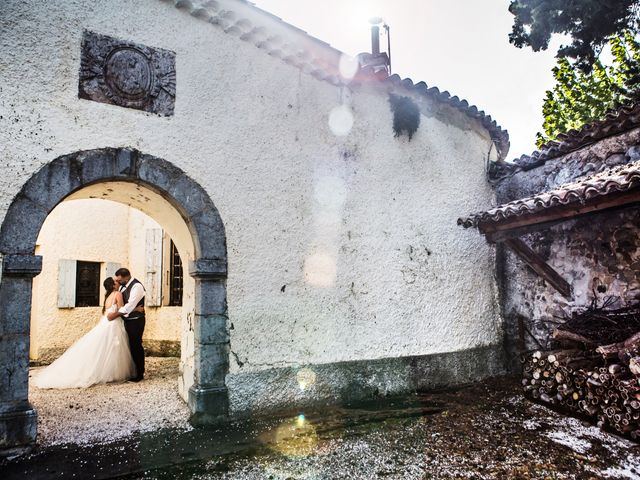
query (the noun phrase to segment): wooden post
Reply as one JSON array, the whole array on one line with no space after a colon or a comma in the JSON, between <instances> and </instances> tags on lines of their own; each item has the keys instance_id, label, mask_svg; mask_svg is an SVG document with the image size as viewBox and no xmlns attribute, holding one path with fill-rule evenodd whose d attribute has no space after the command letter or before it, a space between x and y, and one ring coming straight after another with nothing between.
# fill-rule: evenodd
<instances>
[{"instance_id":1,"label":"wooden post","mask_svg":"<svg viewBox=\"0 0 640 480\"><path fill-rule=\"evenodd\" d=\"M520 239L507 239L504 243L522 260L540 276L552 286L566 298L572 299L571 286L565 280L534 251Z\"/></svg>"}]
</instances>

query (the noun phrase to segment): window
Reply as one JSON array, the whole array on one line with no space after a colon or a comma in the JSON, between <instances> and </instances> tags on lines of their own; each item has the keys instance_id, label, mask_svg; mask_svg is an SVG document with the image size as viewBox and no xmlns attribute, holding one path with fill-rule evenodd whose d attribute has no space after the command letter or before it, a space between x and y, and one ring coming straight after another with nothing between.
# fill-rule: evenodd
<instances>
[{"instance_id":1,"label":"window","mask_svg":"<svg viewBox=\"0 0 640 480\"><path fill-rule=\"evenodd\" d=\"M183 282L183 270L181 258L177 249L172 239L170 242L170 253L169 258L170 264L169 275L170 273L169 284L170 291L169 294L169 306L182 306Z\"/></svg>"},{"instance_id":2,"label":"window","mask_svg":"<svg viewBox=\"0 0 640 480\"><path fill-rule=\"evenodd\" d=\"M58 264L58 299L57 304L58 308L70 308L92 306L101 306L103 291L101 284L101 280L107 276L113 276L113 273L120 267L120 263L108 262L105 263L80 261L69 259L59 259Z\"/></svg>"},{"instance_id":3,"label":"window","mask_svg":"<svg viewBox=\"0 0 640 480\"><path fill-rule=\"evenodd\" d=\"M76 267L76 272L75 307L91 307L100 306L100 270L101 264L97 262L90 262L78 261Z\"/></svg>"}]
</instances>

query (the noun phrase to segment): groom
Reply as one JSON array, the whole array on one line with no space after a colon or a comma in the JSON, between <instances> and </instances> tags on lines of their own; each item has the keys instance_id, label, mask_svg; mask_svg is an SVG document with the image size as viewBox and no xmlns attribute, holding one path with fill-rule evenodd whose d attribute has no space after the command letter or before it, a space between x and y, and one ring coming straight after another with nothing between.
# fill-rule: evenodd
<instances>
[{"instance_id":1,"label":"groom","mask_svg":"<svg viewBox=\"0 0 640 480\"><path fill-rule=\"evenodd\" d=\"M122 315L128 337L130 349L134 363L136 367L136 377L130 379L135 382L141 381L144 375L145 365L144 350L142 344L142 340L145 324L144 302L145 290L142 284L136 279L131 277L130 271L125 268L120 268L115 273L116 280L121 286L119 291L123 294L124 305L120 310L107 314L110 321Z\"/></svg>"}]
</instances>

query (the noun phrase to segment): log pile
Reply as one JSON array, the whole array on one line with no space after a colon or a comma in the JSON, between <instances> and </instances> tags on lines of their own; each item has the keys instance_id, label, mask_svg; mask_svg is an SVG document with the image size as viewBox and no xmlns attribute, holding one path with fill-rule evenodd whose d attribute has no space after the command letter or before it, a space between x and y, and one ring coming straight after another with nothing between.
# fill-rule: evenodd
<instances>
[{"instance_id":1,"label":"log pile","mask_svg":"<svg viewBox=\"0 0 640 480\"><path fill-rule=\"evenodd\" d=\"M572 414L592 419L600 427L618 432L640 441L640 307L610 311L591 309L571 317L553 331L548 343L550 348L533 352L522 357L523 387L526 395L532 399Z\"/></svg>"}]
</instances>

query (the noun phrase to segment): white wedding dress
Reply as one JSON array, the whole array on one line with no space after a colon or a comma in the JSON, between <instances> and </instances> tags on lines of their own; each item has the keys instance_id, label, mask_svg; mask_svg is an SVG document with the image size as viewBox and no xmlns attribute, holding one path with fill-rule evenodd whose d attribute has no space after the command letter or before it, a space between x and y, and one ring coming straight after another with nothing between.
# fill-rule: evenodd
<instances>
[{"instance_id":1,"label":"white wedding dress","mask_svg":"<svg viewBox=\"0 0 640 480\"><path fill-rule=\"evenodd\" d=\"M135 367L130 351L127 337L122 317L109 321L106 315L117 310L117 305L113 304L105 312L96 326L72 345L56 360L37 374L31 381L37 388L84 388L97 384L127 380L135 376Z\"/></svg>"}]
</instances>

